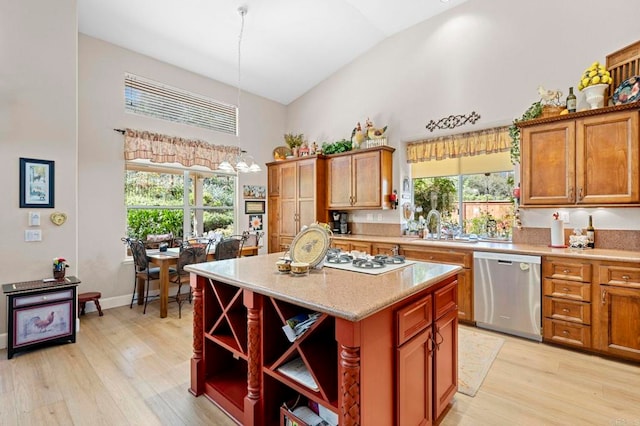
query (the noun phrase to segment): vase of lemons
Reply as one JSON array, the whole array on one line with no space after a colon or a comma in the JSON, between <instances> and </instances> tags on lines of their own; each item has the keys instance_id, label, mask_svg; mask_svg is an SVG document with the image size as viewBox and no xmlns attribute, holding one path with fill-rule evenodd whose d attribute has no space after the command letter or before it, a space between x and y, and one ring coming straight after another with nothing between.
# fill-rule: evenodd
<instances>
[{"instance_id":1,"label":"vase of lemons","mask_svg":"<svg viewBox=\"0 0 640 426\"><path fill-rule=\"evenodd\" d=\"M612 79L608 70L597 61L585 70L578 85L578 89L585 92L585 99L592 109L602 108L604 105L605 94L607 89L612 82Z\"/></svg>"}]
</instances>

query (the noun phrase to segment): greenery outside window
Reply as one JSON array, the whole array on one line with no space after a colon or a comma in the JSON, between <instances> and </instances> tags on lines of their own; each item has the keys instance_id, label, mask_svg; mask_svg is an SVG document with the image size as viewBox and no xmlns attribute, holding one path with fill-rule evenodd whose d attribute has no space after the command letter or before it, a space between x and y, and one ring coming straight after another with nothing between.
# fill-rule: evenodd
<instances>
[{"instance_id":1,"label":"greenery outside window","mask_svg":"<svg viewBox=\"0 0 640 426\"><path fill-rule=\"evenodd\" d=\"M423 224L419 216L426 218L429 210L436 208L442 216L442 228L444 232L454 235L476 234L481 237L510 240L512 235L514 212L514 201L512 196L514 181L514 171L493 172L431 177L414 179L414 196L415 214L413 226L419 231L421 227L427 226L429 232L434 232L435 223ZM437 206L433 207L431 203L431 192L437 193Z\"/></svg>"},{"instance_id":2,"label":"greenery outside window","mask_svg":"<svg viewBox=\"0 0 640 426\"><path fill-rule=\"evenodd\" d=\"M125 202L127 209L127 234L131 237L145 240L148 234L165 234L171 232L177 240L214 231L227 235L234 233L236 210L235 204L236 194L236 177L228 175L189 169L174 169L167 167L145 167L135 163L128 163L125 173Z\"/></svg>"}]
</instances>

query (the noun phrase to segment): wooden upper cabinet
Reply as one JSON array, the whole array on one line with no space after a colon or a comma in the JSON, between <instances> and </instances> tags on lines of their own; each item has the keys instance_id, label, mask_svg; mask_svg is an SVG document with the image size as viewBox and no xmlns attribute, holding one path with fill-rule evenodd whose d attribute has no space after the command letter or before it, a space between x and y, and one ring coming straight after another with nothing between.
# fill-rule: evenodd
<instances>
[{"instance_id":1,"label":"wooden upper cabinet","mask_svg":"<svg viewBox=\"0 0 640 426\"><path fill-rule=\"evenodd\" d=\"M639 193L640 189L639 165L638 111L627 111L600 116L584 118L576 122L576 138L579 142L576 147L576 182L577 198L575 202L589 204L620 203L636 203L640 201Z\"/></svg>"},{"instance_id":2,"label":"wooden upper cabinet","mask_svg":"<svg viewBox=\"0 0 640 426\"><path fill-rule=\"evenodd\" d=\"M573 122L562 122L524 128L521 133L521 163L522 171L521 192L523 205L540 204L568 204L574 202L575 171L575 127Z\"/></svg>"},{"instance_id":3,"label":"wooden upper cabinet","mask_svg":"<svg viewBox=\"0 0 640 426\"><path fill-rule=\"evenodd\" d=\"M268 196L278 196L280 192L280 167L268 167Z\"/></svg>"},{"instance_id":4,"label":"wooden upper cabinet","mask_svg":"<svg viewBox=\"0 0 640 426\"><path fill-rule=\"evenodd\" d=\"M638 105L626 105L587 111L549 119L534 120L521 125L521 201L523 206L566 205L640 204L640 177L639 166L640 154Z\"/></svg>"},{"instance_id":5,"label":"wooden upper cabinet","mask_svg":"<svg viewBox=\"0 0 640 426\"><path fill-rule=\"evenodd\" d=\"M392 154L394 149L387 146L362 150L358 150L329 157L327 168L328 188L328 209L385 209L390 208L389 195L392 189Z\"/></svg>"}]
</instances>

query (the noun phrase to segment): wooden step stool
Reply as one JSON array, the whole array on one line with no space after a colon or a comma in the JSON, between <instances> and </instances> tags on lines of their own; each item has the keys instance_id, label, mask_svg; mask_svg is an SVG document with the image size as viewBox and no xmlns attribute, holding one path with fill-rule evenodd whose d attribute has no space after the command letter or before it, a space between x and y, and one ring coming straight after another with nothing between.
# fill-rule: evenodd
<instances>
[{"instance_id":1,"label":"wooden step stool","mask_svg":"<svg viewBox=\"0 0 640 426\"><path fill-rule=\"evenodd\" d=\"M103 314L99 301L101 297L101 292L87 292L78 294L79 316L85 314L85 308L87 302L94 302L94 303L99 314L99 316L103 316Z\"/></svg>"}]
</instances>

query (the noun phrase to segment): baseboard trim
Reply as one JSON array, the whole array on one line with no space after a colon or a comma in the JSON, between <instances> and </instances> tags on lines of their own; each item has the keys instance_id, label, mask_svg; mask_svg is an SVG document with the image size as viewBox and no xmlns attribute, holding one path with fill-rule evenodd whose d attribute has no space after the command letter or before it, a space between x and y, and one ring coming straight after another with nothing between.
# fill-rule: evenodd
<instances>
[{"instance_id":1,"label":"baseboard trim","mask_svg":"<svg viewBox=\"0 0 640 426\"><path fill-rule=\"evenodd\" d=\"M102 310L105 310L129 305L131 302L131 295L124 295L108 298L101 298L100 303ZM0 349L7 349L8 333L0 334ZM87 303L85 309L85 313L97 312L97 310L94 303ZM80 332L80 319L76 317L76 328L77 332ZM150 296L154 296L159 294L159 290L150 290ZM184 289L181 293L188 295L188 288L185 293Z\"/></svg>"}]
</instances>

